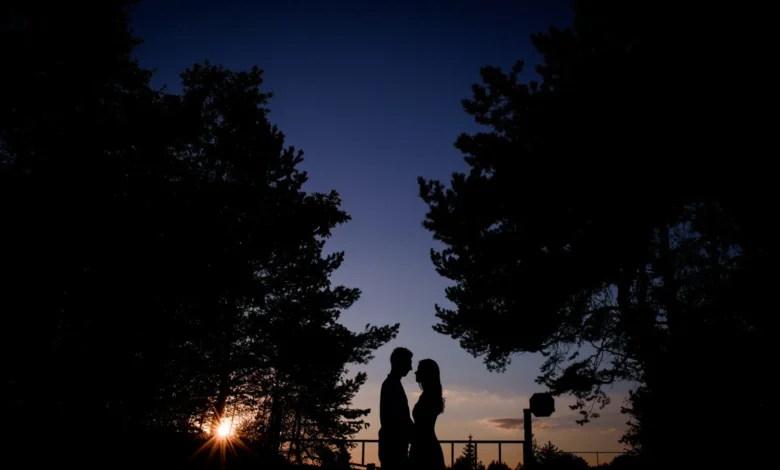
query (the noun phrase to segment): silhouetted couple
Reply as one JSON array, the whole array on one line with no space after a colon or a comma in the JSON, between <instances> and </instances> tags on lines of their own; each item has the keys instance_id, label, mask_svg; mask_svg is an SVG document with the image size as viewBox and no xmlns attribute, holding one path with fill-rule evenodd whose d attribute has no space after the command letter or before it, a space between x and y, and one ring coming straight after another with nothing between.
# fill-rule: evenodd
<instances>
[{"instance_id":1,"label":"silhouetted couple","mask_svg":"<svg viewBox=\"0 0 780 470\"><path fill-rule=\"evenodd\" d=\"M435 433L436 418L444 411L444 401L439 368L436 362L431 359L424 359L419 362L415 377L423 392L414 407L411 419L406 395L400 380L412 370L412 352L404 348L396 348L391 355L391 372L382 384L380 404L379 456L382 470L410 469L419 470L440 470L445 469L443 452Z\"/></svg>"}]
</instances>

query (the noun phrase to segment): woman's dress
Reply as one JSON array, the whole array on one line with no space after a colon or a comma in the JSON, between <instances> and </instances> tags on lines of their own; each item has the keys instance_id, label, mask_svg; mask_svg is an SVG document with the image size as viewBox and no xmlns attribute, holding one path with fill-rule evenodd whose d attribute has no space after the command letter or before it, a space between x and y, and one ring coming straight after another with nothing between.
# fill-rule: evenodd
<instances>
[{"instance_id":1,"label":"woman's dress","mask_svg":"<svg viewBox=\"0 0 780 470\"><path fill-rule=\"evenodd\" d=\"M441 408L441 404L436 402L437 398L427 398L424 392L413 408L414 430L409 456L410 467L415 470L442 470L446 468L442 449L435 432L435 424Z\"/></svg>"}]
</instances>

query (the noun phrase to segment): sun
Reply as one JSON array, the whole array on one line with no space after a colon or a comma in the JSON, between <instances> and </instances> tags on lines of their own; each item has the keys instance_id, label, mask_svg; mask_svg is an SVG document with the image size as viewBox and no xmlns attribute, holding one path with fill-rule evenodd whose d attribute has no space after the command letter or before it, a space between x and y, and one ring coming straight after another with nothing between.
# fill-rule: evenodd
<instances>
[{"instance_id":1,"label":"sun","mask_svg":"<svg viewBox=\"0 0 780 470\"><path fill-rule=\"evenodd\" d=\"M217 429L217 435L220 437L228 437L231 433L231 427L230 422L226 421L223 421L219 426Z\"/></svg>"}]
</instances>

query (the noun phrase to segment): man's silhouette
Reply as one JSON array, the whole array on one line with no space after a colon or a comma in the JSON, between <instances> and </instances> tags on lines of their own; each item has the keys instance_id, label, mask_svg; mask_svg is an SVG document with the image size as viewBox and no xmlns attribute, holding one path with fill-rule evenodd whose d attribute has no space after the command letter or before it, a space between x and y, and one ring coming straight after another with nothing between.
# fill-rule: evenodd
<instances>
[{"instance_id":1,"label":"man's silhouette","mask_svg":"<svg viewBox=\"0 0 780 470\"><path fill-rule=\"evenodd\" d=\"M410 415L407 397L401 383L401 378L407 375L412 368L412 352L405 348L398 347L393 351L390 358L391 366L391 371L382 384L380 402L379 457L383 470L406 469L408 462L408 447L412 437L413 425Z\"/></svg>"}]
</instances>

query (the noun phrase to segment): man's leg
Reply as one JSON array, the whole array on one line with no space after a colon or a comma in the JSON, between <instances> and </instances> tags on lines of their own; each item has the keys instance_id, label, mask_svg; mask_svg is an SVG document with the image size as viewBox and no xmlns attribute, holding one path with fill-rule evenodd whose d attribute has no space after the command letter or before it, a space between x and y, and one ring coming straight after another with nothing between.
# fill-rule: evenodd
<instances>
[{"instance_id":1,"label":"man's leg","mask_svg":"<svg viewBox=\"0 0 780 470\"><path fill-rule=\"evenodd\" d=\"M380 451L379 457L382 470L407 470L408 466L408 450L402 446L395 445L390 448L386 447Z\"/></svg>"},{"instance_id":2,"label":"man's leg","mask_svg":"<svg viewBox=\"0 0 780 470\"><path fill-rule=\"evenodd\" d=\"M407 466L406 461L394 459L389 460L380 460L380 468L383 470L407 470Z\"/></svg>"}]
</instances>

